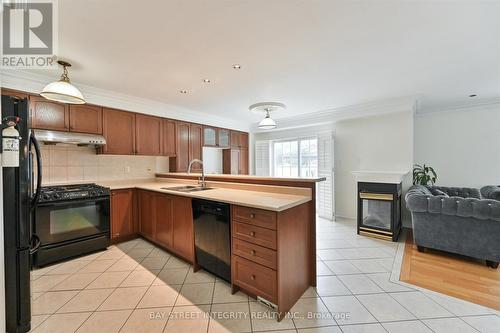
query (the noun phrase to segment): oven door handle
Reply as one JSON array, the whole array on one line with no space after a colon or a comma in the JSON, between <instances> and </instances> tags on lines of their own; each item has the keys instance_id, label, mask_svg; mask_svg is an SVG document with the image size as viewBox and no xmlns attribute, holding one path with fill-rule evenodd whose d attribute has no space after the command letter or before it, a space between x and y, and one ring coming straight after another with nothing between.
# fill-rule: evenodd
<instances>
[{"instance_id":1,"label":"oven door handle","mask_svg":"<svg viewBox=\"0 0 500 333\"><path fill-rule=\"evenodd\" d=\"M82 203L95 203L105 201L109 201L109 196L104 196L106 197L100 197L94 198L96 197L84 199L71 199L62 201L48 202L38 203L37 205L38 207L53 206L57 206L74 205Z\"/></svg>"},{"instance_id":2,"label":"oven door handle","mask_svg":"<svg viewBox=\"0 0 500 333\"><path fill-rule=\"evenodd\" d=\"M32 255L38 251L40 247L41 243L41 241L39 237L35 234L33 234L32 237L32 245L34 241L34 245L31 247L30 248L30 255Z\"/></svg>"}]
</instances>

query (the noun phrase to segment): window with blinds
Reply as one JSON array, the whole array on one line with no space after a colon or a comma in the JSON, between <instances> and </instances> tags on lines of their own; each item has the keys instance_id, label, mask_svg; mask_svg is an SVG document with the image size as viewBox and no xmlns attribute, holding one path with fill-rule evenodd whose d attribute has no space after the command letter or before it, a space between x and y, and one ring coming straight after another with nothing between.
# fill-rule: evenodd
<instances>
[{"instance_id":1,"label":"window with blinds","mask_svg":"<svg viewBox=\"0 0 500 333\"><path fill-rule=\"evenodd\" d=\"M318 216L326 219L333 220L335 215L334 208L334 172L333 165L334 158L333 133L326 133L318 137L318 177L326 177L326 180L317 184L317 210Z\"/></svg>"},{"instance_id":2,"label":"window with blinds","mask_svg":"<svg viewBox=\"0 0 500 333\"><path fill-rule=\"evenodd\" d=\"M255 141L255 172L257 176L293 177L324 177L326 180L317 184L317 212L319 216L326 219L333 220L334 216L334 180L333 159L334 155L333 134L330 132L320 134L316 137L301 138L273 141L269 140Z\"/></svg>"},{"instance_id":3,"label":"window with blinds","mask_svg":"<svg viewBox=\"0 0 500 333\"><path fill-rule=\"evenodd\" d=\"M255 144L255 174L258 176L271 176L270 167L270 141L264 140L266 141L256 141Z\"/></svg>"}]
</instances>

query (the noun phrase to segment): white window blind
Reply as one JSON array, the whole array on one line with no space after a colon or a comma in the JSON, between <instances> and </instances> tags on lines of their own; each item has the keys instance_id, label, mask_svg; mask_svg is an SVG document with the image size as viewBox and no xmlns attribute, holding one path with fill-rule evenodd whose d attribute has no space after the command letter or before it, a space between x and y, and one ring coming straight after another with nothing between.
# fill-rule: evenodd
<instances>
[{"instance_id":1,"label":"white window blind","mask_svg":"<svg viewBox=\"0 0 500 333\"><path fill-rule=\"evenodd\" d=\"M326 219L333 220L335 215L334 208L334 173L333 164L334 158L333 133L326 133L318 135L318 177L326 177L326 180L317 184L317 212L319 216Z\"/></svg>"},{"instance_id":2,"label":"white window blind","mask_svg":"<svg viewBox=\"0 0 500 333\"><path fill-rule=\"evenodd\" d=\"M255 174L258 176L271 176L270 167L270 141L263 140L261 141L255 141Z\"/></svg>"}]
</instances>

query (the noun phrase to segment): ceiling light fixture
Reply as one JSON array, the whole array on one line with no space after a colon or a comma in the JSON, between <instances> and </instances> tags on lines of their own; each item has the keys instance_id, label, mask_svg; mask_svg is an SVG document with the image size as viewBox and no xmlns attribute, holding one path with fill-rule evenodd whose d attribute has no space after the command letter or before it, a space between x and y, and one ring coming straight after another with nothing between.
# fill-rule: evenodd
<instances>
[{"instance_id":1,"label":"ceiling light fixture","mask_svg":"<svg viewBox=\"0 0 500 333\"><path fill-rule=\"evenodd\" d=\"M239 64L234 64L232 65L233 69L241 69L241 65Z\"/></svg>"},{"instance_id":2,"label":"ceiling light fixture","mask_svg":"<svg viewBox=\"0 0 500 333\"><path fill-rule=\"evenodd\" d=\"M265 118L260 121L257 128L266 130L275 129L277 126L276 122L272 119L270 117L269 111L266 111L266 115Z\"/></svg>"},{"instance_id":3,"label":"ceiling light fixture","mask_svg":"<svg viewBox=\"0 0 500 333\"><path fill-rule=\"evenodd\" d=\"M59 65L63 66L63 72L59 80L48 84L44 88L40 94L43 97L49 100L70 104L85 104L86 102L81 92L74 86L70 82L68 75L67 67L71 67L71 64L67 62L59 60L57 61Z\"/></svg>"},{"instance_id":4,"label":"ceiling light fixture","mask_svg":"<svg viewBox=\"0 0 500 333\"><path fill-rule=\"evenodd\" d=\"M285 110L286 108L285 104L277 102L264 102L260 103L257 103L250 106L249 110L253 112L265 112L265 118L260 121L257 128L266 130L275 129L277 126L276 122L270 117L270 113L272 112Z\"/></svg>"}]
</instances>

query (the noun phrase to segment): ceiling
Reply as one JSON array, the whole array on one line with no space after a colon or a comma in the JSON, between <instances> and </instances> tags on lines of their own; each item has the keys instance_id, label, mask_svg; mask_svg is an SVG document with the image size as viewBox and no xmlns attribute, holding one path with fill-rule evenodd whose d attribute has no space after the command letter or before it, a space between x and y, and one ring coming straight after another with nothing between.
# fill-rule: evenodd
<instances>
[{"instance_id":1,"label":"ceiling","mask_svg":"<svg viewBox=\"0 0 500 333\"><path fill-rule=\"evenodd\" d=\"M128 0L59 0L59 57L73 63L70 73L73 82L161 102L210 114L250 122L258 121L263 115L253 115L247 110L250 104L263 101L278 101L287 104L289 110L272 116L278 118L405 96L418 96L420 108L437 108L470 102L469 94L477 94L476 100L500 99L500 1L421 1L243 0L177 1L153 0L143 2ZM236 63L243 67L239 70L231 68ZM210 85L203 82L204 78L211 79ZM185 88L188 94L178 93ZM60 73L49 73L56 78Z\"/></svg>"}]
</instances>

